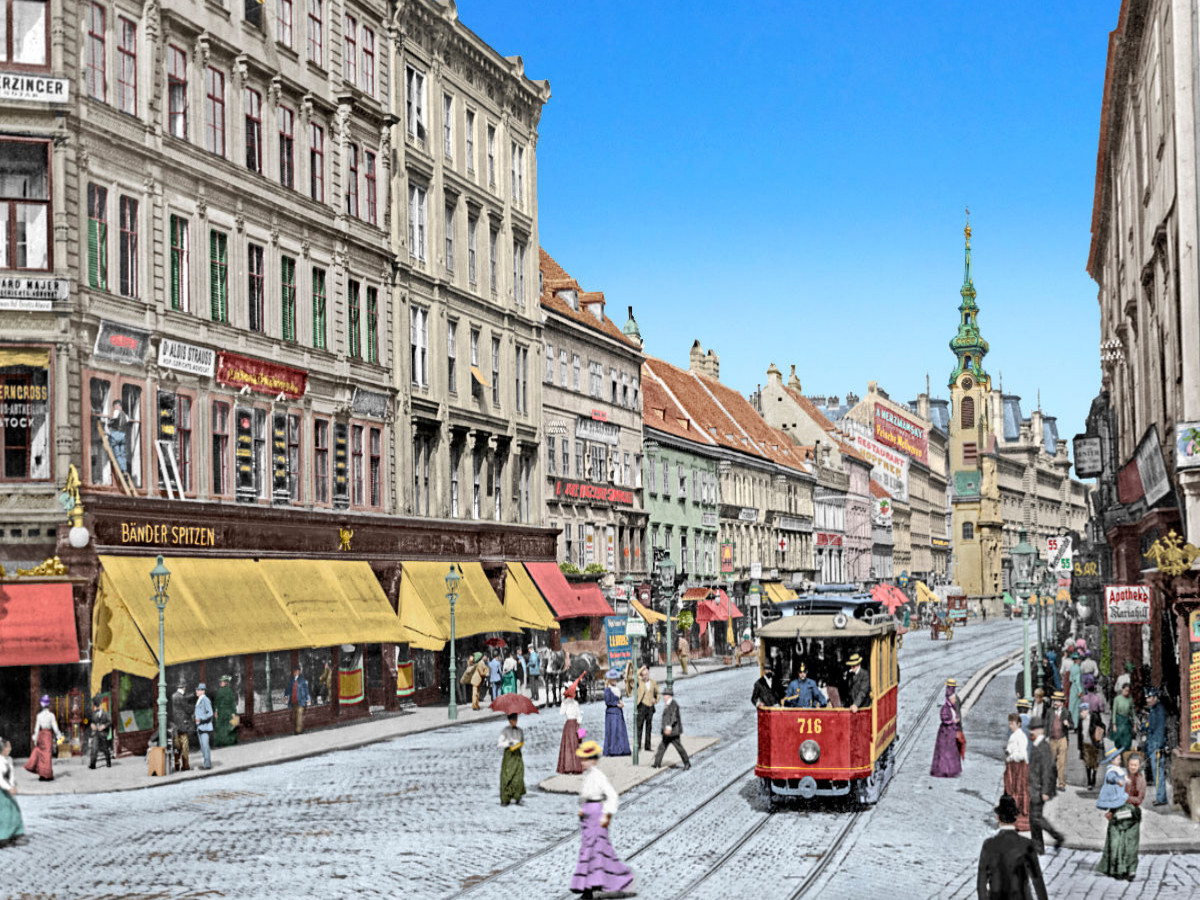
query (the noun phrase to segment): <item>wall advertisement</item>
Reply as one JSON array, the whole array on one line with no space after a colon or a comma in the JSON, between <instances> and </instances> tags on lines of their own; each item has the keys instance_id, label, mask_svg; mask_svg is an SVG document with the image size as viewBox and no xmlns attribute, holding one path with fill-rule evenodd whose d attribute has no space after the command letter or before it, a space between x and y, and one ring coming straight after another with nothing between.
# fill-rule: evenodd
<instances>
[{"instance_id":1,"label":"wall advertisement","mask_svg":"<svg viewBox=\"0 0 1200 900\"><path fill-rule=\"evenodd\" d=\"M927 437L924 428L904 416L894 412L880 404L876 404L874 412L874 434L875 440L904 454L924 465L928 465Z\"/></svg>"},{"instance_id":2,"label":"wall advertisement","mask_svg":"<svg viewBox=\"0 0 1200 900\"><path fill-rule=\"evenodd\" d=\"M908 457L894 451L868 436L857 432L852 436L855 448L873 464L871 477L897 501L904 503L908 502L908 489L909 461Z\"/></svg>"}]
</instances>

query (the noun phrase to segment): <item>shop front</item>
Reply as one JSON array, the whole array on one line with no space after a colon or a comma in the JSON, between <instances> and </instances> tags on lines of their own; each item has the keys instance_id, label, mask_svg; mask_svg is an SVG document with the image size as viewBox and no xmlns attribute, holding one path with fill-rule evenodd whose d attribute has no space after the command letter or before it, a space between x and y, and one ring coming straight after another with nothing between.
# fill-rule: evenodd
<instances>
[{"instance_id":1,"label":"shop front","mask_svg":"<svg viewBox=\"0 0 1200 900\"><path fill-rule=\"evenodd\" d=\"M561 647L569 653L590 652L599 655L606 653L603 625L604 617L616 614L594 581L575 584L568 581L556 563L526 563L524 567L560 626L559 637Z\"/></svg>"}]
</instances>

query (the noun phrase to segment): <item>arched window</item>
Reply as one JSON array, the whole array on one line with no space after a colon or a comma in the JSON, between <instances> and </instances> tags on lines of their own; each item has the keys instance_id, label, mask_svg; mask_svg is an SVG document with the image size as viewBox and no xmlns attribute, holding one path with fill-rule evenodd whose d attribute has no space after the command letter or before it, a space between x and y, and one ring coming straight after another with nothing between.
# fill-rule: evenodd
<instances>
[{"instance_id":1,"label":"arched window","mask_svg":"<svg viewBox=\"0 0 1200 900\"><path fill-rule=\"evenodd\" d=\"M970 397L964 397L961 402L961 428L970 428L974 427L975 411L974 399Z\"/></svg>"},{"instance_id":2,"label":"arched window","mask_svg":"<svg viewBox=\"0 0 1200 900\"><path fill-rule=\"evenodd\" d=\"M962 524L962 536L963 540L973 540L973 523L968 521Z\"/></svg>"},{"instance_id":3,"label":"arched window","mask_svg":"<svg viewBox=\"0 0 1200 900\"><path fill-rule=\"evenodd\" d=\"M972 357L966 356L964 359L964 371L971 371L973 367Z\"/></svg>"}]
</instances>

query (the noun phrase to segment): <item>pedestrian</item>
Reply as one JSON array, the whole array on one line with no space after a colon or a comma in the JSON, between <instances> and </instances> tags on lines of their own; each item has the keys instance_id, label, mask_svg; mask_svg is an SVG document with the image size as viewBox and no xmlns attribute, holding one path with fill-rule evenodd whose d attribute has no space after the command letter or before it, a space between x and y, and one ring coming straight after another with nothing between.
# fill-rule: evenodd
<instances>
[{"instance_id":1,"label":"pedestrian","mask_svg":"<svg viewBox=\"0 0 1200 900\"><path fill-rule=\"evenodd\" d=\"M98 694L93 697L89 728L90 732L89 769L95 769L98 756L102 750L105 756L107 767L111 768L112 762L111 746L109 742L109 735L112 724L111 716L103 706L103 698Z\"/></svg>"},{"instance_id":2,"label":"pedestrian","mask_svg":"<svg viewBox=\"0 0 1200 900\"><path fill-rule=\"evenodd\" d=\"M584 771L576 752L586 731L582 726L580 706L576 698L578 678L564 688L559 710L560 714L565 718L560 744L559 756L556 771L562 774L579 774Z\"/></svg>"},{"instance_id":3,"label":"pedestrian","mask_svg":"<svg viewBox=\"0 0 1200 900\"><path fill-rule=\"evenodd\" d=\"M981 603L981 612L982 622L986 624L987 618L987 608L986 603Z\"/></svg>"},{"instance_id":4,"label":"pedestrian","mask_svg":"<svg viewBox=\"0 0 1200 900\"><path fill-rule=\"evenodd\" d=\"M952 691L949 697L953 704L956 717L956 733L955 737L958 754L961 762L965 760L965 750L966 742L964 728L964 720L961 699L957 694L957 679L951 678L946 681L946 687Z\"/></svg>"},{"instance_id":5,"label":"pedestrian","mask_svg":"<svg viewBox=\"0 0 1200 900\"><path fill-rule=\"evenodd\" d=\"M1124 671L1116 678L1113 689L1114 691L1114 697L1120 694L1125 686L1129 685L1132 691L1132 677L1136 667L1134 663L1130 660L1126 660L1124 664Z\"/></svg>"},{"instance_id":6,"label":"pedestrian","mask_svg":"<svg viewBox=\"0 0 1200 900\"><path fill-rule=\"evenodd\" d=\"M11 744L6 738L0 735L0 847L12 843L24 843L24 834L23 819L15 797L17 790L14 765L11 756L12 749Z\"/></svg>"},{"instance_id":7,"label":"pedestrian","mask_svg":"<svg viewBox=\"0 0 1200 900\"><path fill-rule=\"evenodd\" d=\"M1129 757L1126 768L1127 774L1125 788L1129 803L1140 808L1145 799L1147 792L1147 783L1145 775L1142 771L1143 758L1141 754L1135 751Z\"/></svg>"},{"instance_id":8,"label":"pedestrian","mask_svg":"<svg viewBox=\"0 0 1200 900\"><path fill-rule=\"evenodd\" d=\"M669 744L674 746L682 761L685 770L691 768L690 760L681 740L683 732L679 707L675 700L672 687L668 686L663 689L662 693L664 704L661 739L653 764L656 769L661 767L666 748Z\"/></svg>"},{"instance_id":9,"label":"pedestrian","mask_svg":"<svg viewBox=\"0 0 1200 900\"><path fill-rule=\"evenodd\" d=\"M196 703L193 712L193 717L202 754L202 768L208 770L212 768L210 743L213 730L214 709L211 702L206 693L206 686L203 682L196 687Z\"/></svg>"},{"instance_id":10,"label":"pedestrian","mask_svg":"<svg viewBox=\"0 0 1200 900\"><path fill-rule=\"evenodd\" d=\"M755 683L752 693L751 702L756 707L771 707L779 705L779 699L776 689L777 680L773 671L768 669L763 672Z\"/></svg>"},{"instance_id":11,"label":"pedestrian","mask_svg":"<svg viewBox=\"0 0 1200 900\"><path fill-rule=\"evenodd\" d=\"M861 668L862 659L859 653L853 653L846 662L849 667L850 697L850 711L855 712L869 705L871 700L870 674Z\"/></svg>"},{"instance_id":12,"label":"pedestrian","mask_svg":"<svg viewBox=\"0 0 1200 900\"><path fill-rule=\"evenodd\" d=\"M1113 702L1111 737L1115 745L1126 757L1132 748L1134 712L1131 694L1132 688L1130 681L1125 680Z\"/></svg>"},{"instance_id":13,"label":"pedestrian","mask_svg":"<svg viewBox=\"0 0 1200 900\"><path fill-rule=\"evenodd\" d=\"M615 668L608 671L606 678L607 682L604 692L604 701L606 706L605 721L604 754L609 757L629 756L631 752L623 710L623 702L618 689L622 675L621 671Z\"/></svg>"},{"instance_id":14,"label":"pedestrian","mask_svg":"<svg viewBox=\"0 0 1200 900\"><path fill-rule=\"evenodd\" d=\"M541 666L541 659L535 647L531 644L528 648L528 672L531 697L535 702L539 700L540 696L540 685L542 677Z\"/></svg>"},{"instance_id":15,"label":"pedestrian","mask_svg":"<svg viewBox=\"0 0 1200 900\"><path fill-rule=\"evenodd\" d=\"M331 690L333 673L330 660L326 659L324 662L323 670L318 680L318 694L320 703L325 704L329 702Z\"/></svg>"},{"instance_id":16,"label":"pedestrian","mask_svg":"<svg viewBox=\"0 0 1200 900\"><path fill-rule=\"evenodd\" d=\"M483 654L478 651L474 653L472 666L468 669L472 691L472 709L480 710L480 690L487 682L489 675L489 664L483 660Z\"/></svg>"},{"instance_id":17,"label":"pedestrian","mask_svg":"<svg viewBox=\"0 0 1200 900\"><path fill-rule=\"evenodd\" d=\"M1167 769L1168 755L1166 751L1166 717L1165 710L1161 702L1159 689L1152 686L1146 690L1147 715L1146 736L1146 750L1149 755L1148 766L1150 775L1156 788L1156 794L1152 805L1159 806L1167 803Z\"/></svg>"},{"instance_id":18,"label":"pedestrian","mask_svg":"<svg viewBox=\"0 0 1200 900\"><path fill-rule=\"evenodd\" d=\"M998 833L986 839L981 848L977 878L977 895L980 900L1021 900L1032 897L1030 886L1039 900L1047 900L1047 894L1037 853L1031 840L1017 834L1018 809L1014 798L1006 792L995 809L999 825Z\"/></svg>"},{"instance_id":19,"label":"pedestrian","mask_svg":"<svg viewBox=\"0 0 1200 900\"><path fill-rule=\"evenodd\" d=\"M41 781L53 780L53 761L58 740L62 738L55 715L50 709L50 699L48 695L43 695L40 700L40 710L36 718L32 740L33 749L24 767L29 772L36 773Z\"/></svg>"},{"instance_id":20,"label":"pedestrian","mask_svg":"<svg viewBox=\"0 0 1200 900\"><path fill-rule=\"evenodd\" d=\"M633 871L618 858L610 840L609 827L619 805L618 793L597 765L602 751L596 741L586 741L576 750L585 774L580 785L581 846L570 888L571 892L580 894L583 900L591 900L596 892L613 893L624 892L632 886L634 879Z\"/></svg>"},{"instance_id":21,"label":"pedestrian","mask_svg":"<svg viewBox=\"0 0 1200 900\"><path fill-rule=\"evenodd\" d=\"M688 663L690 656L690 645L686 634L681 633L677 645L677 651L682 673L685 677L688 673Z\"/></svg>"},{"instance_id":22,"label":"pedestrian","mask_svg":"<svg viewBox=\"0 0 1200 900\"><path fill-rule=\"evenodd\" d=\"M489 668L489 680L491 695L493 701L499 697L500 693L500 687L502 676L502 666L499 656L498 650L494 650L488 662Z\"/></svg>"},{"instance_id":23,"label":"pedestrian","mask_svg":"<svg viewBox=\"0 0 1200 900\"><path fill-rule=\"evenodd\" d=\"M310 699L309 687L306 678L301 674L301 670L298 666L293 669L293 674L288 691L288 705L292 712L294 723L294 734L302 734L304 708L309 705Z\"/></svg>"},{"instance_id":24,"label":"pedestrian","mask_svg":"<svg viewBox=\"0 0 1200 900\"><path fill-rule=\"evenodd\" d=\"M1053 693L1048 729L1048 739L1055 764L1057 779L1057 791L1063 791L1066 787L1066 773L1069 736L1072 726L1069 712L1065 706L1065 697L1060 690Z\"/></svg>"},{"instance_id":25,"label":"pedestrian","mask_svg":"<svg viewBox=\"0 0 1200 900\"><path fill-rule=\"evenodd\" d=\"M1045 723L1039 719L1032 719L1029 726L1034 738L1030 748L1029 775L1030 819L1031 838L1038 854L1045 852L1043 830L1054 838L1057 847L1061 847L1065 837L1044 817L1044 804L1056 795L1056 779L1053 756L1044 736Z\"/></svg>"},{"instance_id":26,"label":"pedestrian","mask_svg":"<svg viewBox=\"0 0 1200 900\"><path fill-rule=\"evenodd\" d=\"M1082 680L1081 651L1077 650L1071 654L1072 664L1069 673L1069 681L1066 672L1063 679L1064 692L1067 696L1067 704L1073 724L1077 727L1079 720L1079 709L1080 697L1083 693Z\"/></svg>"},{"instance_id":27,"label":"pedestrian","mask_svg":"<svg viewBox=\"0 0 1200 900\"><path fill-rule=\"evenodd\" d=\"M1057 654L1054 650L1050 649L1045 653L1048 668L1049 680L1053 687L1052 689L1058 691L1062 690L1061 673L1057 663L1058 658Z\"/></svg>"},{"instance_id":28,"label":"pedestrian","mask_svg":"<svg viewBox=\"0 0 1200 900\"><path fill-rule=\"evenodd\" d=\"M636 690L637 684L636 673L631 662L627 662L623 670L623 677L626 697L633 697Z\"/></svg>"},{"instance_id":29,"label":"pedestrian","mask_svg":"<svg viewBox=\"0 0 1200 900\"><path fill-rule=\"evenodd\" d=\"M828 699L820 689L814 680L808 677L805 664L801 663L794 679L789 683L783 705L788 707L802 708L827 707Z\"/></svg>"},{"instance_id":30,"label":"pedestrian","mask_svg":"<svg viewBox=\"0 0 1200 900\"><path fill-rule=\"evenodd\" d=\"M1086 678L1090 674L1094 680L1099 678L1099 666L1091 651L1087 649L1086 645L1081 649L1082 657L1080 665L1082 678Z\"/></svg>"},{"instance_id":31,"label":"pedestrian","mask_svg":"<svg viewBox=\"0 0 1200 900\"><path fill-rule=\"evenodd\" d=\"M186 771L190 769L190 734L194 727L193 714L186 696L183 684L178 684L175 692L170 699L169 718L170 728L173 734L173 762L175 771Z\"/></svg>"},{"instance_id":32,"label":"pedestrian","mask_svg":"<svg viewBox=\"0 0 1200 900\"><path fill-rule=\"evenodd\" d=\"M634 742L642 741L644 734L644 748L648 753L651 749L652 722L660 696L658 684L650 676L649 668L643 665L638 672L639 684L638 683Z\"/></svg>"},{"instance_id":33,"label":"pedestrian","mask_svg":"<svg viewBox=\"0 0 1200 900\"><path fill-rule=\"evenodd\" d=\"M500 776L500 805L507 806L511 801L520 805L526 792L524 780L525 771L522 754L524 739L523 730L517 726L518 714L513 713L508 716L508 726L503 729L497 744L503 749Z\"/></svg>"},{"instance_id":34,"label":"pedestrian","mask_svg":"<svg viewBox=\"0 0 1200 900\"><path fill-rule=\"evenodd\" d=\"M528 689L528 676L527 653L518 649L516 653L517 669L517 673L521 691Z\"/></svg>"},{"instance_id":35,"label":"pedestrian","mask_svg":"<svg viewBox=\"0 0 1200 900\"><path fill-rule=\"evenodd\" d=\"M1097 802L1097 808L1105 810L1105 817L1108 821L1105 843L1097 871L1116 879L1133 881L1136 873L1140 840L1140 823L1142 815L1140 808L1130 803L1125 787L1127 774L1121 764L1121 751L1115 745L1101 761L1108 766Z\"/></svg>"},{"instance_id":36,"label":"pedestrian","mask_svg":"<svg viewBox=\"0 0 1200 900\"><path fill-rule=\"evenodd\" d=\"M931 768L931 776L941 778L958 777L962 771L962 760L959 753L957 737L959 718L957 710L955 687L952 679L947 682L945 690L945 699L940 712L941 723L938 729Z\"/></svg>"},{"instance_id":37,"label":"pedestrian","mask_svg":"<svg viewBox=\"0 0 1200 900\"><path fill-rule=\"evenodd\" d=\"M1039 687L1034 690L1034 694L1033 701L1030 712L1031 718L1048 719L1048 711L1045 702L1045 693L1043 689Z\"/></svg>"},{"instance_id":38,"label":"pedestrian","mask_svg":"<svg viewBox=\"0 0 1200 900\"><path fill-rule=\"evenodd\" d=\"M1029 778L1028 773L1029 741L1022 729L1020 715L1011 712L1008 716L1009 737L1005 747L1005 769L1003 778L1004 792L1013 798L1017 808L1016 827L1019 832L1029 832Z\"/></svg>"},{"instance_id":39,"label":"pedestrian","mask_svg":"<svg viewBox=\"0 0 1200 900\"><path fill-rule=\"evenodd\" d=\"M509 651L504 661L502 668L502 676L500 692L501 695L515 693L517 692L517 670L518 666L513 653Z\"/></svg>"},{"instance_id":40,"label":"pedestrian","mask_svg":"<svg viewBox=\"0 0 1200 900\"><path fill-rule=\"evenodd\" d=\"M1019 698L1016 704L1017 713L1020 717L1022 730L1027 740L1031 740L1029 729L1029 724L1031 720L1030 712L1031 702L1028 698Z\"/></svg>"},{"instance_id":41,"label":"pedestrian","mask_svg":"<svg viewBox=\"0 0 1200 900\"><path fill-rule=\"evenodd\" d=\"M238 728L240 721L237 712L237 698L231 686L232 675L223 675L220 679L220 685L214 699L215 718L214 722L213 745L219 747L235 745L238 741Z\"/></svg>"}]
</instances>

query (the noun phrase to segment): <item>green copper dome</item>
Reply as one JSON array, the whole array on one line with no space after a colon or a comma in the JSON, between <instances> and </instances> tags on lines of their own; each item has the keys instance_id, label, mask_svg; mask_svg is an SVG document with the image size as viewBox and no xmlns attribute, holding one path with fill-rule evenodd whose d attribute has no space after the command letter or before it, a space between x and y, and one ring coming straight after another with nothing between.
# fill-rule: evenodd
<instances>
[{"instance_id":1,"label":"green copper dome","mask_svg":"<svg viewBox=\"0 0 1200 900\"><path fill-rule=\"evenodd\" d=\"M970 244L971 230L969 224L963 229L966 241L964 281L961 289L960 322L957 333L949 344L957 363L949 379L949 384L952 388L964 372L972 372L980 382L990 380L983 368L982 362L989 349L987 341L982 337L976 320L978 309L971 271L971 249Z\"/></svg>"}]
</instances>

